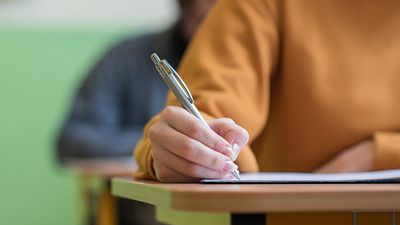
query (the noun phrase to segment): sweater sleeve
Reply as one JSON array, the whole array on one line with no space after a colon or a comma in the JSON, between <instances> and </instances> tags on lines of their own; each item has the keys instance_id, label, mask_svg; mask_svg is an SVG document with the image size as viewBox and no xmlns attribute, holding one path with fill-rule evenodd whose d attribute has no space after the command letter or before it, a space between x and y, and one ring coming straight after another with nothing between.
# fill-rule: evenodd
<instances>
[{"instance_id":1,"label":"sweater sleeve","mask_svg":"<svg viewBox=\"0 0 400 225\"><path fill-rule=\"evenodd\" d=\"M375 164L373 169L375 170L396 169L400 168L400 133L396 132L377 132L374 134L375 150L376 155L375 158Z\"/></svg>"},{"instance_id":2,"label":"sweater sleeve","mask_svg":"<svg viewBox=\"0 0 400 225\"><path fill-rule=\"evenodd\" d=\"M219 0L198 31L191 43L181 63L179 72L191 91L198 109L209 118L227 117L232 119L238 124L246 129L250 135L250 143L259 135L266 123L268 116L271 74L273 74L277 58L278 46L278 35L277 22L270 4L264 0ZM151 147L147 134L149 126L144 131L144 136L136 149L136 156L139 166L139 170L136 174L136 178L154 178L151 155ZM241 171L249 172L257 170L257 164L253 153L247 145L238 157L237 162ZM166 105L179 105L173 94L169 93Z\"/></svg>"}]
</instances>

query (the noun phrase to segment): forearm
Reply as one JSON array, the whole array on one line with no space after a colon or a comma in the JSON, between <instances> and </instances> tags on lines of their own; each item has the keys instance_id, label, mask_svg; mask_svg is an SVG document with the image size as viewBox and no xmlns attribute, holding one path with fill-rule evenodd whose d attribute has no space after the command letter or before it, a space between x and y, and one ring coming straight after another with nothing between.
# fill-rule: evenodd
<instances>
[{"instance_id":1,"label":"forearm","mask_svg":"<svg viewBox=\"0 0 400 225\"><path fill-rule=\"evenodd\" d=\"M346 149L329 161L317 169L315 172L329 173L334 172L357 172L375 170L400 169L400 132L375 132L372 139L368 139Z\"/></svg>"},{"instance_id":2,"label":"forearm","mask_svg":"<svg viewBox=\"0 0 400 225\"><path fill-rule=\"evenodd\" d=\"M375 157L375 152L374 143L372 139L368 139L352 146L344 150L326 163L315 170L315 172L322 173L334 173L355 172L368 171L373 170L373 168Z\"/></svg>"}]
</instances>

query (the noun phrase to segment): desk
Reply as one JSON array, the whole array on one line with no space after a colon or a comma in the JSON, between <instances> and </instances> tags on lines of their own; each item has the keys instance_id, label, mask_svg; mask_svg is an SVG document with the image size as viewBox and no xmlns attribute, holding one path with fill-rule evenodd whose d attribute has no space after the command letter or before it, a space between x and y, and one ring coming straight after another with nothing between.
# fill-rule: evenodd
<instances>
[{"instance_id":1,"label":"desk","mask_svg":"<svg viewBox=\"0 0 400 225\"><path fill-rule=\"evenodd\" d=\"M105 158L83 159L74 158L66 160L65 167L74 171L77 173L79 194L79 202L84 203L79 205L80 220L80 224L86 225L90 224L105 225L114 225L117 221L116 217L115 200L110 194L109 183L108 183L111 178L117 176L130 176L136 168L133 158L132 157L124 158Z\"/></svg>"},{"instance_id":2,"label":"desk","mask_svg":"<svg viewBox=\"0 0 400 225\"><path fill-rule=\"evenodd\" d=\"M80 175L85 176L97 176L107 178L111 178L117 176L128 176L132 175L133 171L135 171L137 167L132 157L124 157L122 158L104 158L82 159L68 159L65 164L66 167L77 171Z\"/></svg>"},{"instance_id":3,"label":"desk","mask_svg":"<svg viewBox=\"0 0 400 225\"><path fill-rule=\"evenodd\" d=\"M326 212L330 211L347 212L353 212L353 225L358 223L357 212L374 211L382 211L393 212L400 209L400 184L281 184L259 185L232 185L226 184L222 185L188 184L169 184L150 181L140 181L129 178L113 178L112 183L112 193L117 196L140 201L155 205L157 209L157 219L161 222L178 225L187 224L231 224L235 225L244 224L266 224L265 212ZM392 213L392 224L397 224L396 213Z\"/></svg>"}]
</instances>

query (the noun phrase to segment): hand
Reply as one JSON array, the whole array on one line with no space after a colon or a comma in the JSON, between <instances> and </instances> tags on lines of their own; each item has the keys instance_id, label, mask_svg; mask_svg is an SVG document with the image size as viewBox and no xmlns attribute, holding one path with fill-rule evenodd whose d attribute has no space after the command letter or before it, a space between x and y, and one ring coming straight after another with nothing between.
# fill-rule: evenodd
<instances>
[{"instance_id":1,"label":"hand","mask_svg":"<svg viewBox=\"0 0 400 225\"><path fill-rule=\"evenodd\" d=\"M151 151L153 159L153 164L157 178L163 182L187 182L196 181L202 178L222 178L230 176L230 171L238 168L231 160L235 160L240 150L247 142L249 137L246 131L231 120L226 118L213 120L209 122L210 128L204 125L194 116L182 108L171 106L165 109L161 114L159 119L149 130L149 135L152 147Z\"/></svg>"},{"instance_id":2,"label":"hand","mask_svg":"<svg viewBox=\"0 0 400 225\"><path fill-rule=\"evenodd\" d=\"M343 151L338 155L317 170L316 172L325 173L332 173L336 172L339 173L352 172L356 172L369 171L373 169L374 155L374 144L372 140L366 140L355 145Z\"/></svg>"}]
</instances>

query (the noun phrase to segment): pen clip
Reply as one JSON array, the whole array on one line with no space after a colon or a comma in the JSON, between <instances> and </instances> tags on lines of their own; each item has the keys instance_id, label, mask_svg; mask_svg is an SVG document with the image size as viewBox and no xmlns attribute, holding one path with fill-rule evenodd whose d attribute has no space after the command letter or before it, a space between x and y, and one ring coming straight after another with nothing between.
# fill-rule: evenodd
<instances>
[{"instance_id":1,"label":"pen clip","mask_svg":"<svg viewBox=\"0 0 400 225\"><path fill-rule=\"evenodd\" d=\"M194 103L194 100L188 88L184 82L179 75L168 62L164 59L165 60L160 60L160 59L156 53L152 53L150 57L154 63L158 71L163 78L163 79L169 75L170 74L178 81L178 85L182 88L189 102L192 104Z\"/></svg>"},{"instance_id":2,"label":"pen clip","mask_svg":"<svg viewBox=\"0 0 400 225\"><path fill-rule=\"evenodd\" d=\"M156 53L153 53L150 57L153 62L154 63L157 70L162 77L164 79L167 75L168 74L164 67L163 68L163 63L160 59Z\"/></svg>"},{"instance_id":3,"label":"pen clip","mask_svg":"<svg viewBox=\"0 0 400 225\"><path fill-rule=\"evenodd\" d=\"M184 91L186 96L191 104L195 103L194 102L194 100L188 88L184 82L179 75L168 62L164 59L165 60L162 60L163 65L165 65L174 77L179 83L179 84ZM167 70L166 72L168 72Z\"/></svg>"}]
</instances>

